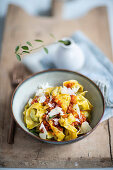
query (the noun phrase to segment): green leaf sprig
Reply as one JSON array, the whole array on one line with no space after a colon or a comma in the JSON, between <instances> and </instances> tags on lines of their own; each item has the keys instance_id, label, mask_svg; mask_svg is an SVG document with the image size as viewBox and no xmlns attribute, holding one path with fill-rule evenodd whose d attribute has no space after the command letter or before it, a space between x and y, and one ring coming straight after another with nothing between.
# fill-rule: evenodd
<instances>
[{"instance_id":1,"label":"green leaf sprig","mask_svg":"<svg viewBox=\"0 0 113 170\"><path fill-rule=\"evenodd\" d=\"M61 40L57 41L65 45L70 45L72 43L68 40Z\"/></svg>"},{"instance_id":2,"label":"green leaf sprig","mask_svg":"<svg viewBox=\"0 0 113 170\"><path fill-rule=\"evenodd\" d=\"M18 60L21 61L21 56L26 53L26 54L30 53L30 52L35 50L38 49L43 48L46 54L48 54L48 50L45 46L44 44L43 44L36 48L33 48L33 46L31 42L27 41L26 43L27 44L23 46L19 45L15 48L15 53ZM39 39L37 39L33 41L37 42L42 43L43 43L43 41Z\"/></svg>"},{"instance_id":3,"label":"green leaf sprig","mask_svg":"<svg viewBox=\"0 0 113 170\"><path fill-rule=\"evenodd\" d=\"M34 129L29 129L30 132L37 136L38 136L38 131L37 133L36 128L32 128Z\"/></svg>"},{"instance_id":4,"label":"green leaf sprig","mask_svg":"<svg viewBox=\"0 0 113 170\"><path fill-rule=\"evenodd\" d=\"M37 48L33 48L33 46L31 42L27 41L26 44L21 46L21 45L16 46L15 51L16 58L20 61L21 61L21 58L23 54L27 54L32 52L33 51L38 49L43 48L44 51L47 55L49 51L48 50L44 44L44 41L39 39L34 40L34 41L42 44L38 47ZM65 45L69 45L72 43L68 40L57 40L59 41L55 41L61 43ZM51 37L56 40L55 36L52 34L50 34Z\"/></svg>"}]
</instances>

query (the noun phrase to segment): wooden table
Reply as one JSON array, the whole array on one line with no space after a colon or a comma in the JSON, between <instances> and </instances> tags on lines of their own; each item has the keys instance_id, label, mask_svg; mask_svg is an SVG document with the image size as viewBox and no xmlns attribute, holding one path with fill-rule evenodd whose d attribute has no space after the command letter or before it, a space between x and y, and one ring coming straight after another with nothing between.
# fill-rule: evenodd
<instances>
[{"instance_id":1,"label":"wooden table","mask_svg":"<svg viewBox=\"0 0 113 170\"><path fill-rule=\"evenodd\" d=\"M79 19L66 21L59 19L59 17L36 17L30 16L17 6L9 5L8 11L6 19L4 32L2 46L2 51L0 63L0 166L5 167L45 168L79 168L102 167L108 167L113 166L113 118L101 123L93 133L84 139L76 143L71 144L67 145L63 145L59 146L42 143L31 137L25 133L18 127L16 129L15 140L13 145L7 144L7 135L9 127L10 121L10 117L11 111L10 104L12 89L10 83L9 74L14 66L20 68L19 71L22 71L25 77L30 73L26 70L22 64L17 61L14 53L14 49L17 44L36 39L36 38L43 39L49 42L48 34L51 32L59 39L65 36L69 36L77 30L80 30L87 36L108 56L111 61L113 61L111 49L110 38L109 33L108 20L106 10L104 7L100 7L93 10L83 17Z\"/></svg>"}]
</instances>

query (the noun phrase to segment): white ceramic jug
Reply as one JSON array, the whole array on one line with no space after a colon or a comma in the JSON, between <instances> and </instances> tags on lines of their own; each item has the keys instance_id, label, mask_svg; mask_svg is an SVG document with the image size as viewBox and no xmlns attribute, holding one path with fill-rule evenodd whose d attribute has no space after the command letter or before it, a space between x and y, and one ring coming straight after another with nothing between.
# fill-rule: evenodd
<instances>
[{"instance_id":1,"label":"white ceramic jug","mask_svg":"<svg viewBox=\"0 0 113 170\"><path fill-rule=\"evenodd\" d=\"M71 38L64 38L61 40L66 40L70 43L68 45L62 44L64 43L59 43L59 45L56 51L55 50L55 54L53 58L53 61L57 68L64 69L66 69L76 71L80 70L83 66L85 61L85 57L80 47L76 44L75 43Z\"/></svg>"}]
</instances>

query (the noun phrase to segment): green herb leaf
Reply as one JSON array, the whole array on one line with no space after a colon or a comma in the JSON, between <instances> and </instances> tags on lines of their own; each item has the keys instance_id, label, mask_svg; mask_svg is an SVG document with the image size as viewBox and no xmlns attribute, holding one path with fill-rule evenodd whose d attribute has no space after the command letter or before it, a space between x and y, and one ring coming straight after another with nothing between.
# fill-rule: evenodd
<instances>
[{"instance_id":1,"label":"green herb leaf","mask_svg":"<svg viewBox=\"0 0 113 170\"><path fill-rule=\"evenodd\" d=\"M16 54L17 59L20 61L21 61L21 58L19 54Z\"/></svg>"},{"instance_id":2,"label":"green herb leaf","mask_svg":"<svg viewBox=\"0 0 113 170\"><path fill-rule=\"evenodd\" d=\"M48 53L48 49L45 47L43 47L43 48L46 53L47 55Z\"/></svg>"},{"instance_id":3,"label":"green herb leaf","mask_svg":"<svg viewBox=\"0 0 113 170\"><path fill-rule=\"evenodd\" d=\"M23 53L31 53L28 51L23 51Z\"/></svg>"},{"instance_id":4,"label":"green herb leaf","mask_svg":"<svg viewBox=\"0 0 113 170\"><path fill-rule=\"evenodd\" d=\"M15 54L19 49L19 46L16 46L15 50Z\"/></svg>"},{"instance_id":5,"label":"green herb leaf","mask_svg":"<svg viewBox=\"0 0 113 170\"><path fill-rule=\"evenodd\" d=\"M34 40L37 42L44 42L42 40L38 39Z\"/></svg>"},{"instance_id":6,"label":"green herb leaf","mask_svg":"<svg viewBox=\"0 0 113 170\"><path fill-rule=\"evenodd\" d=\"M32 45L29 41L25 42L30 46L32 46Z\"/></svg>"},{"instance_id":7,"label":"green herb leaf","mask_svg":"<svg viewBox=\"0 0 113 170\"><path fill-rule=\"evenodd\" d=\"M21 48L25 50L29 50L28 46L22 46Z\"/></svg>"},{"instance_id":8,"label":"green herb leaf","mask_svg":"<svg viewBox=\"0 0 113 170\"><path fill-rule=\"evenodd\" d=\"M55 116L49 117L49 121L50 120L56 116L57 115L53 115Z\"/></svg>"},{"instance_id":9,"label":"green herb leaf","mask_svg":"<svg viewBox=\"0 0 113 170\"><path fill-rule=\"evenodd\" d=\"M66 42L62 40L57 41L64 44Z\"/></svg>"},{"instance_id":10,"label":"green herb leaf","mask_svg":"<svg viewBox=\"0 0 113 170\"><path fill-rule=\"evenodd\" d=\"M32 129L29 129L30 132L37 136L39 134L36 132L36 128Z\"/></svg>"},{"instance_id":11,"label":"green herb leaf","mask_svg":"<svg viewBox=\"0 0 113 170\"><path fill-rule=\"evenodd\" d=\"M72 43L68 40L64 40L66 41L62 40L60 40L57 42L63 43L65 45L70 45Z\"/></svg>"}]
</instances>

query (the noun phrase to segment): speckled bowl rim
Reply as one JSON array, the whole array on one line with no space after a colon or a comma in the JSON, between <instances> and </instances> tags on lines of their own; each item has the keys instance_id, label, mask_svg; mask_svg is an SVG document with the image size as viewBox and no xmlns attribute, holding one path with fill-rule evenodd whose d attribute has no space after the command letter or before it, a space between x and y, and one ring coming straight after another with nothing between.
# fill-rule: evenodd
<instances>
[{"instance_id":1,"label":"speckled bowl rim","mask_svg":"<svg viewBox=\"0 0 113 170\"><path fill-rule=\"evenodd\" d=\"M26 78L20 83L19 84L15 89L12 96L11 102L11 106L12 112L11 117L12 115L14 119L18 126L25 132L36 139L37 139L42 142L45 142L51 144L67 144L71 143L76 142L84 138L93 132L99 124L104 114L105 109L105 105L104 98L102 93L98 87L92 80L80 73L68 70L62 69L48 69L50 70L46 70L39 72L35 73L31 75ZM25 82L31 78L41 74L48 73L50 72L65 72L72 73L76 75L78 75L85 78L86 79L96 87L96 88L99 92L101 96L103 105L103 111L102 115L100 119L96 125L92 130L85 134L84 134L81 136L75 139L67 141L57 141L49 140L41 139L40 137L36 136L33 134L28 132L19 124L14 115L12 107L13 105L13 101L16 93L20 86Z\"/></svg>"}]
</instances>

